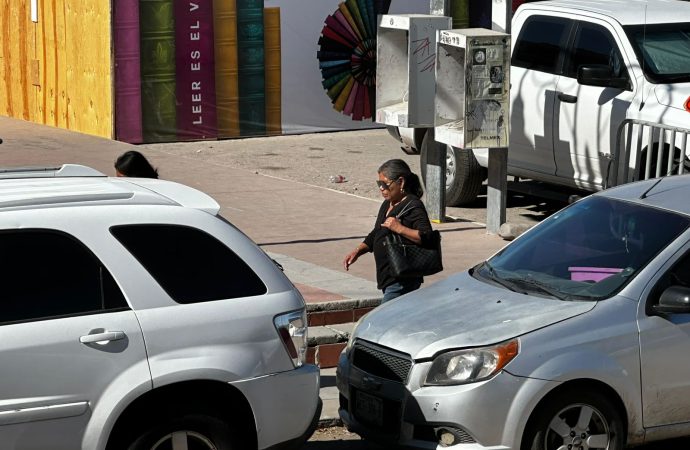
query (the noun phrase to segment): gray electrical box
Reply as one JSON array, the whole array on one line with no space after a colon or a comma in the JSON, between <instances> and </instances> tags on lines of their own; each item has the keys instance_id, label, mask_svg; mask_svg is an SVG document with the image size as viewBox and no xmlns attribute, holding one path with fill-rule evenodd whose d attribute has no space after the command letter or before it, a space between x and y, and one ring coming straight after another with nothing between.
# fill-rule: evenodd
<instances>
[{"instance_id":1,"label":"gray electrical box","mask_svg":"<svg viewBox=\"0 0 690 450\"><path fill-rule=\"evenodd\" d=\"M437 44L434 128L436 141L459 148L487 148L508 147L509 142L510 62L510 36L504 33L481 28L438 31Z\"/></svg>"},{"instance_id":2,"label":"gray electrical box","mask_svg":"<svg viewBox=\"0 0 690 450\"><path fill-rule=\"evenodd\" d=\"M444 16L415 14L385 15L379 16L377 36L376 117L376 122L387 125L399 127L434 127L434 104L436 45L437 31L451 28L452 18Z\"/></svg>"}]
</instances>

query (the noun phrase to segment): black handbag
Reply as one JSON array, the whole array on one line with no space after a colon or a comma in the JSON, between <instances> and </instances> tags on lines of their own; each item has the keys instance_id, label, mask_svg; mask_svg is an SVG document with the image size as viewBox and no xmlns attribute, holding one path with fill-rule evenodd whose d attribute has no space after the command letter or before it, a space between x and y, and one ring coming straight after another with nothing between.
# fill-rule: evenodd
<instances>
[{"instance_id":1,"label":"black handbag","mask_svg":"<svg viewBox=\"0 0 690 450\"><path fill-rule=\"evenodd\" d=\"M441 236L439 230L433 230L423 246L404 242L401 236L392 232L385 237L384 244L388 257L390 274L395 278L418 278L437 273L443 270L441 248ZM399 218L408 210L405 209L395 217Z\"/></svg>"}]
</instances>

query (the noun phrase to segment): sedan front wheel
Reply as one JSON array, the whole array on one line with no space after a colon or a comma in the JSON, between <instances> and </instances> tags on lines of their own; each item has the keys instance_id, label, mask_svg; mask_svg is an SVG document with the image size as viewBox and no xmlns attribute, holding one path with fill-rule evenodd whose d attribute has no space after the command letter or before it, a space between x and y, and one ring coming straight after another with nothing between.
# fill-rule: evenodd
<instances>
[{"instance_id":1,"label":"sedan front wheel","mask_svg":"<svg viewBox=\"0 0 690 450\"><path fill-rule=\"evenodd\" d=\"M592 391L588 392L568 392L555 396L542 408L536 412L536 419L528 429L523 442L523 450L622 450L625 445L625 432L622 418L618 410L612 402L603 395Z\"/></svg>"}]
</instances>

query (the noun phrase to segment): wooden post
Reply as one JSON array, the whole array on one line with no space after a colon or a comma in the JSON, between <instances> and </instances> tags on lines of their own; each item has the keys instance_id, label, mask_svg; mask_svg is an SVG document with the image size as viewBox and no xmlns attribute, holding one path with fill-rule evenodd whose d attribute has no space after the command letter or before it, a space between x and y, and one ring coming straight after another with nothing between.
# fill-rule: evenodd
<instances>
[{"instance_id":1,"label":"wooden post","mask_svg":"<svg viewBox=\"0 0 690 450\"><path fill-rule=\"evenodd\" d=\"M507 173L507 162L508 148L489 148L488 178L487 187L487 233L497 234L501 225L506 222Z\"/></svg>"}]
</instances>

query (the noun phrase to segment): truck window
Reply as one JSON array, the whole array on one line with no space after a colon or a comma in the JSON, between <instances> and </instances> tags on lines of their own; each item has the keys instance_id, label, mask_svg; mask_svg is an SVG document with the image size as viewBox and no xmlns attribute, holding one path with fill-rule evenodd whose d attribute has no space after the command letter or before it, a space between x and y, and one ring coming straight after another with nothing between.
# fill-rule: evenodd
<instances>
[{"instance_id":1,"label":"truck window","mask_svg":"<svg viewBox=\"0 0 690 450\"><path fill-rule=\"evenodd\" d=\"M576 78L578 69L581 65L608 65L613 71L613 77L627 77L627 72L624 65L617 46L613 38L608 30L601 26L593 24L581 22L576 33L569 60L566 64L566 77Z\"/></svg>"},{"instance_id":2,"label":"truck window","mask_svg":"<svg viewBox=\"0 0 690 450\"><path fill-rule=\"evenodd\" d=\"M684 22L682 23L658 24L646 26L641 25L629 26L624 27L625 31L629 37L646 78L653 83L685 83L690 81L690 23Z\"/></svg>"},{"instance_id":3,"label":"truck window","mask_svg":"<svg viewBox=\"0 0 690 450\"><path fill-rule=\"evenodd\" d=\"M542 16L534 16L527 19L518 37L510 65L555 74L561 74L562 56L572 24L571 20L556 17Z\"/></svg>"}]
</instances>

